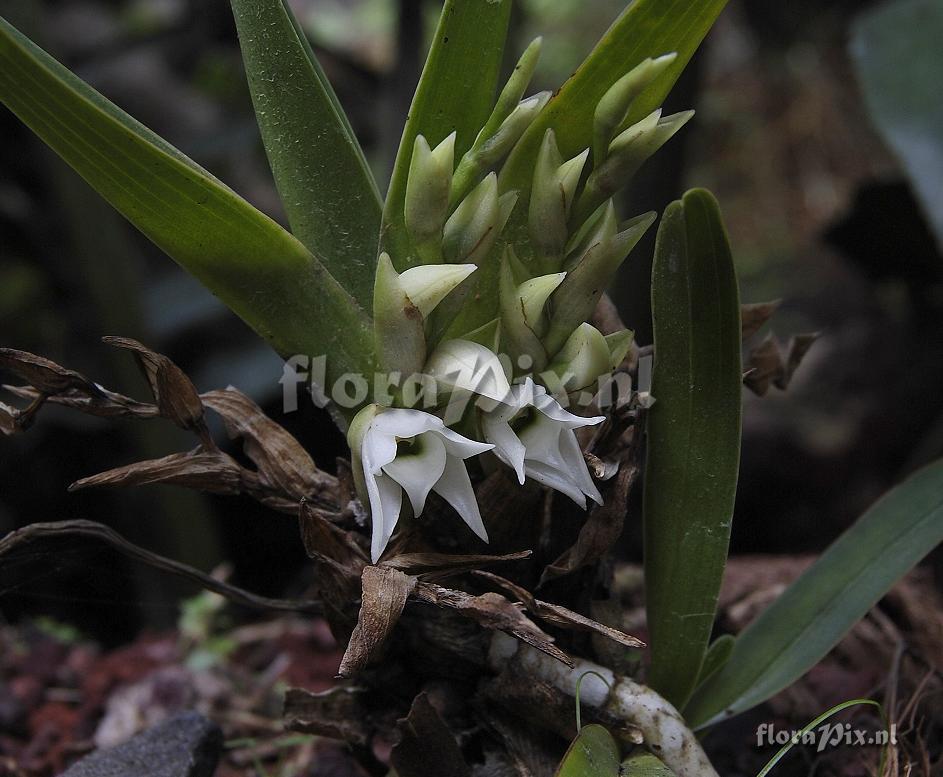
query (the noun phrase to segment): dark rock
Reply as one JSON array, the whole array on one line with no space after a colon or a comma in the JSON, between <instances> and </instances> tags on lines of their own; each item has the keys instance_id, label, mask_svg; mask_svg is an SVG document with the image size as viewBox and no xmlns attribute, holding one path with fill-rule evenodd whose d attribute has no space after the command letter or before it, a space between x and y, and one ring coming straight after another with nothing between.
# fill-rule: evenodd
<instances>
[{"instance_id":1,"label":"dark rock","mask_svg":"<svg viewBox=\"0 0 943 777\"><path fill-rule=\"evenodd\" d=\"M196 712L187 712L176 716L135 736L125 743L112 748L96 751L77 762L59 777L213 777L222 749L222 732L216 724Z\"/></svg>"}]
</instances>

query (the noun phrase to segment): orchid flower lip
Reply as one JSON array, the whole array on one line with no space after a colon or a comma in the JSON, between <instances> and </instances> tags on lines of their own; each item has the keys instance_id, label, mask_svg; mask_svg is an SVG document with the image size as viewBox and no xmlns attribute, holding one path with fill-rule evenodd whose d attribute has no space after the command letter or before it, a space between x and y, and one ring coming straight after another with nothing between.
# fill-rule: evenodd
<instances>
[{"instance_id":1,"label":"orchid flower lip","mask_svg":"<svg viewBox=\"0 0 943 777\"><path fill-rule=\"evenodd\" d=\"M400 517L404 493L416 516L421 515L430 492L435 492L454 508L473 532L486 542L488 538L464 460L493 449L493 445L472 440L448 428L440 418L420 410L388 408L377 408L363 432L359 444L363 477L372 516L371 558L374 563L378 561L390 540Z\"/></svg>"},{"instance_id":2,"label":"orchid flower lip","mask_svg":"<svg viewBox=\"0 0 943 777\"><path fill-rule=\"evenodd\" d=\"M494 445L494 454L514 470L521 485L529 477L568 496L585 509L586 497L601 504L602 498L590 475L575 434L576 429L597 424L604 420L603 416L588 418L577 416L563 409L544 388L528 377L523 382L515 384L502 401L481 408L481 426L484 438ZM515 423L524 413L528 414L524 423Z\"/></svg>"}]
</instances>

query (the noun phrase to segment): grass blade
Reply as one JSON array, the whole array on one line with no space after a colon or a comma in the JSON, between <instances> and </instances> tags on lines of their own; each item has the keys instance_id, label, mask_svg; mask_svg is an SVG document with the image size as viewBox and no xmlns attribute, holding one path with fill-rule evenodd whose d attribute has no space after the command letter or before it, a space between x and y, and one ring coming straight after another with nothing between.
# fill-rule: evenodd
<instances>
[{"instance_id":1,"label":"grass blade","mask_svg":"<svg viewBox=\"0 0 943 777\"><path fill-rule=\"evenodd\" d=\"M846 633L908 571L943 540L943 459L917 472L878 501L737 638L729 662L699 689L685 712L692 726L701 727L754 707L800 678L828 653Z\"/></svg>"}]
</instances>

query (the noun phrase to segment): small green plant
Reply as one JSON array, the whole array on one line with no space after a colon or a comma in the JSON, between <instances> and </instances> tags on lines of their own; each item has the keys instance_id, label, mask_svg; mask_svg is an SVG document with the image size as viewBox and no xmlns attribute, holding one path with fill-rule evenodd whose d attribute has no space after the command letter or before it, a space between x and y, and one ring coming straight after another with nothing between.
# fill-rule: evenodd
<instances>
[{"instance_id":1,"label":"small green plant","mask_svg":"<svg viewBox=\"0 0 943 777\"><path fill-rule=\"evenodd\" d=\"M558 774L713 774L693 731L757 705L808 671L889 588L943 538L943 461L924 469L881 500L739 637L710 641L728 546L739 465L742 321L736 274L718 205L707 191L693 190L668 207L659 225L651 283L655 365L608 309L603 292L656 216L653 212L623 220L614 199L642 164L690 120L691 111L664 117L658 108L725 4L724 0L635 0L558 92L526 95L542 43L530 43L505 83L498 83L512 0L446 0L383 199L337 98L284 0L232 0L251 95L268 158L292 231L284 229L84 83L0 18L0 99L150 239L216 294L292 364L319 365L318 390L350 443L353 487L316 469L307 453L235 390L200 395L170 361L132 341L111 341L135 352L152 383L156 404L135 403L38 357L4 349L1 364L32 383L19 394L34 401L24 412L0 405L0 426L6 434L25 428L46 400L102 415L163 416L198 434L198 451L91 478L96 484L170 482L227 493L246 492L275 509L301 515L305 544L317 568L321 609L349 645L340 674L360 679L349 698L392 681L366 669L396 647L387 638L411 600L470 619L486 630L483 645L460 656L482 673L544 684L571 700L584 674L586 708L633 728L648 750L622 761L621 745L597 724L582 728L579 741L598 737L607 755L587 767L579 746ZM639 641L529 591L556 579L599 565L620 535L628 491L642 467L642 432L647 448L644 466L645 577L651 650L645 685L562 651L533 621L603 634L629 649ZM575 545L548 556L534 483L560 493L588 513ZM434 678L458 643L432 640L414 621L403 649ZM258 469L251 472L219 452L202 422L205 409L221 414ZM363 708L347 700L348 727L312 719L310 698L295 727L365 743ZM416 698L408 720L425 738L442 734L417 684L381 699ZM528 568L506 579L484 569L531 557ZM414 775L405 744L392 757L401 777ZM546 527L557 525L569 508L547 500ZM614 403L608 394L629 373L637 385ZM445 588L440 583L461 575L483 594ZM455 510L429 509L431 493Z\"/></svg>"}]
</instances>

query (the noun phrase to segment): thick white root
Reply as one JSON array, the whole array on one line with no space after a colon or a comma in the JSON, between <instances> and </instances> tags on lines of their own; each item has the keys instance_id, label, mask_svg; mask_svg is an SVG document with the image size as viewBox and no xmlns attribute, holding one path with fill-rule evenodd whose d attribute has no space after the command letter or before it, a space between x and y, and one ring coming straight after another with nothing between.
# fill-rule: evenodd
<instances>
[{"instance_id":1,"label":"thick white root","mask_svg":"<svg viewBox=\"0 0 943 777\"><path fill-rule=\"evenodd\" d=\"M678 777L719 777L695 736L676 709L656 692L593 662L575 658L575 666L571 668L532 647L497 631L492 640L488 661L493 671L499 672L511 664L527 675L538 678L570 696L575 697L577 682L583 677L580 688L580 702L589 707L603 710L640 730L643 734L646 746L669 766Z\"/></svg>"}]
</instances>

